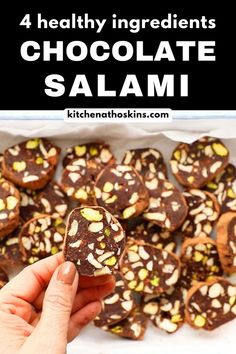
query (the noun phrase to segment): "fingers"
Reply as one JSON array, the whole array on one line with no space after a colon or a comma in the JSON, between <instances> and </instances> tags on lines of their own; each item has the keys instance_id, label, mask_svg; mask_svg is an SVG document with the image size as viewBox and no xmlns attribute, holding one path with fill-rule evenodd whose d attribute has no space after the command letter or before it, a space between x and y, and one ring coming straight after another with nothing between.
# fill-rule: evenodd
<instances>
[{"instance_id":1,"label":"fingers","mask_svg":"<svg viewBox=\"0 0 236 354\"><path fill-rule=\"evenodd\" d=\"M109 282L105 284L100 286L83 289L81 289L77 295L76 295L72 309L72 313L76 312L89 303L93 302L97 300L99 301L103 298L110 294L113 290L115 285L115 281L113 277Z\"/></svg>"},{"instance_id":2,"label":"fingers","mask_svg":"<svg viewBox=\"0 0 236 354\"><path fill-rule=\"evenodd\" d=\"M43 301L42 311L40 320L33 334L29 339L29 342L35 343L36 342L44 348L53 348L53 352L58 353L62 352L64 353L66 349L68 328L71 314L72 307L78 286L78 273L73 263L69 262L65 262L56 269L48 285Z\"/></svg>"},{"instance_id":3,"label":"fingers","mask_svg":"<svg viewBox=\"0 0 236 354\"><path fill-rule=\"evenodd\" d=\"M111 276L109 281L103 285L90 287L88 288L78 288L77 292L72 309L72 313L77 311L84 306L90 302L92 302L96 300L100 300L108 295L113 291L115 284L115 278ZM33 305L39 312L42 308L42 306L45 294L45 290L40 293L40 295L33 301Z\"/></svg>"},{"instance_id":4,"label":"fingers","mask_svg":"<svg viewBox=\"0 0 236 354\"><path fill-rule=\"evenodd\" d=\"M91 302L78 311L74 313L71 317L69 324L68 332L68 336L67 338L68 342L72 341L79 333L83 327L87 325L90 322L100 313L101 309L101 303L98 301L93 301L95 302Z\"/></svg>"},{"instance_id":5,"label":"fingers","mask_svg":"<svg viewBox=\"0 0 236 354\"><path fill-rule=\"evenodd\" d=\"M32 302L38 297L40 293L48 284L55 270L63 261L62 252L52 256L44 259L32 265L27 267L22 271L14 278L7 284L2 288L0 295L1 300L1 294L10 294L20 298L28 302Z\"/></svg>"}]
</instances>

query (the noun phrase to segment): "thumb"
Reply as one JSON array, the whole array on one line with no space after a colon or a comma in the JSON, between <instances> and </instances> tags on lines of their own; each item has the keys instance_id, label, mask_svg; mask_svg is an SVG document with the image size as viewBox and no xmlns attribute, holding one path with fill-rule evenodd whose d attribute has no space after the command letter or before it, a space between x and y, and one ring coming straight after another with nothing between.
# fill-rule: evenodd
<instances>
[{"instance_id":1,"label":"thumb","mask_svg":"<svg viewBox=\"0 0 236 354\"><path fill-rule=\"evenodd\" d=\"M41 317L36 333L37 337L43 339L45 347L51 347L55 353L63 352L63 348L67 343L67 334L72 307L78 286L78 273L75 266L72 262L65 262L58 267L54 273L47 288L44 299Z\"/></svg>"}]
</instances>

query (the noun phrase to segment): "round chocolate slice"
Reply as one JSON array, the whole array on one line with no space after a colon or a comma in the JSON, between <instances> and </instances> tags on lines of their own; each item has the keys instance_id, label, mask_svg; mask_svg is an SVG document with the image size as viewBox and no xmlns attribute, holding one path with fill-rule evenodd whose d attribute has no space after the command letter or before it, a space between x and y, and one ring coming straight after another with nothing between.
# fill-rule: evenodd
<instances>
[{"instance_id":1,"label":"round chocolate slice","mask_svg":"<svg viewBox=\"0 0 236 354\"><path fill-rule=\"evenodd\" d=\"M120 272L116 271L114 274L116 282L114 291L108 296L102 300L102 310L99 315L95 318L94 323L96 326L101 327L106 325L110 326L122 320L128 316L134 307L135 303L132 295L132 291L128 287L127 283Z\"/></svg>"},{"instance_id":2,"label":"round chocolate slice","mask_svg":"<svg viewBox=\"0 0 236 354\"><path fill-rule=\"evenodd\" d=\"M27 221L41 214L49 214L55 217L55 218L59 217L63 218L67 211L69 202L66 196L59 186L56 182L50 182L44 189L37 191L26 189L21 189L20 192L21 196L20 211L21 216L24 221Z\"/></svg>"},{"instance_id":3,"label":"round chocolate slice","mask_svg":"<svg viewBox=\"0 0 236 354\"><path fill-rule=\"evenodd\" d=\"M222 270L218 253L215 241L210 238L206 237L197 237L193 239L188 239L183 243L181 253L181 257L180 259L183 266L182 275L182 284L184 281L185 288L189 288L197 282L207 280L209 277L222 275L223 271Z\"/></svg>"},{"instance_id":4,"label":"round chocolate slice","mask_svg":"<svg viewBox=\"0 0 236 354\"><path fill-rule=\"evenodd\" d=\"M62 219L53 217L48 215L40 215L30 220L25 224L23 226L19 236L19 240L20 250L22 254L25 263L32 264L39 260L51 255L58 253L63 248L63 244L65 232L65 225Z\"/></svg>"},{"instance_id":5,"label":"round chocolate slice","mask_svg":"<svg viewBox=\"0 0 236 354\"><path fill-rule=\"evenodd\" d=\"M143 215L145 219L154 223L160 227L172 231L176 230L180 226L181 226L186 217L188 208L185 200L182 193L171 183L167 180L162 180L155 177L149 181L145 181L145 185L148 190L149 196L149 204Z\"/></svg>"},{"instance_id":6,"label":"round chocolate slice","mask_svg":"<svg viewBox=\"0 0 236 354\"><path fill-rule=\"evenodd\" d=\"M62 173L61 186L66 195L74 200L78 201L86 205L95 205L95 199L94 186L95 180L94 169L90 170L87 159L81 158L77 158L79 159L72 160L65 168Z\"/></svg>"},{"instance_id":7,"label":"round chocolate slice","mask_svg":"<svg viewBox=\"0 0 236 354\"><path fill-rule=\"evenodd\" d=\"M128 338L132 340L139 340L143 339L144 336L148 325L148 318L137 308L135 308L125 319L116 324L109 326L104 326L101 328L111 333L124 338Z\"/></svg>"},{"instance_id":8,"label":"round chocolate slice","mask_svg":"<svg viewBox=\"0 0 236 354\"><path fill-rule=\"evenodd\" d=\"M79 158L83 158L87 161L90 161L89 165L91 169L92 168L94 164L94 169L98 170L99 171L104 168L107 164L115 163L115 159L110 149L110 145L103 143L105 142L91 142L85 144L77 145L73 147L67 148L67 153L63 161L63 166L66 167L73 160Z\"/></svg>"},{"instance_id":9,"label":"round chocolate slice","mask_svg":"<svg viewBox=\"0 0 236 354\"><path fill-rule=\"evenodd\" d=\"M145 180L149 180L156 176L161 179L167 179L167 169L161 152L153 148L144 148L140 149L133 149L126 152L122 162L125 165L129 165L134 167L143 178Z\"/></svg>"},{"instance_id":10,"label":"round chocolate slice","mask_svg":"<svg viewBox=\"0 0 236 354\"><path fill-rule=\"evenodd\" d=\"M26 222L26 221L30 220L35 217L39 214L41 213L41 209L37 202L36 201L37 191L33 190L20 188L20 198L21 196L20 203L20 215L22 219Z\"/></svg>"},{"instance_id":11,"label":"round chocolate slice","mask_svg":"<svg viewBox=\"0 0 236 354\"><path fill-rule=\"evenodd\" d=\"M8 275L6 273L1 267L0 269L0 290L9 280Z\"/></svg>"},{"instance_id":12,"label":"round chocolate slice","mask_svg":"<svg viewBox=\"0 0 236 354\"><path fill-rule=\"evenodd\" d=\"M158 295L169 290L171 286L177 282L180 274L180 262L177 256L173 253L158 249L152 246L136 242L138 243L128 244L125 253L121 266L121 270L128 283L129 288L141 294L156 294Z\"/></svg>"},{"instance_id":13,"label":"round chocolate slice","mask_svg":"<svg viewBox=\"0 0 236 354\"><path fill-rule=\"evenodd\" d=\"M171 288L166 292L157 297L150 296L146 295L144 299L143 312L148 316L155 326L165 331L170 334L175 332L184 324L185 316L185 309L184 298L185 294L184 289L177 284L176 286Z\"/></svg>"},{"instance_id":14,"label":"round chocolate slice","mask_svg":"<svg viewBox=\"0 0 236 354\"><path fill-rule=\"evenodd\" d=\"M169 231L170 230L163 229L159 227L151 222L144 221L144 222L138 225L132 230L127 233L127 240L133 240L142 241L153 246L157 247L157 248L166 250L170 252L171 252L175 251L177 244L177 240L174 234Z\"/></svg>"},{"instance_id":15,"label":"round chocolate slice","mask_svg":"<svg viewBox=\"0 0 236 354\"><path fill-rule=\"evenodd\" d=\"M9 148L4 151L3 166L3 175L8 179L17 185L26 188L32 189L34 190L43 188L52 178L59 158L60 148L59 148L46 139L36 138L22 142Z\"/></svg>"},{"instance_id":16,"label":"round chocolate slice","mask_svg":"<svg viewBox=\"0 0 236 354\"><path fill-rule=\"evenodd\" d=\"M193 188L200 188L206 185L210 181L227 166L229 158L229 152L225 145L218 139L211 137L204 137L191 144L181 143L177 146L173 152L170 163L173 174L180 184Z\"/></svg>"},{"instance_id":17,"label":"round chocolate slice","mask_svg":"<svg viewBox=\"0 0 236 354\"><path fill-rule=\"evenodd\" d=\"M220 209L217 201L215 197L211 193L207 192L197 189L191 189L182 193L184 196L189 208L187 216L181 228L181 231L185 237L199 237L197 236L206 237L212 233L213 227L217 220L219 216Z\"/></svg>"},{"instance_id":18,"label":"round chocolate slice","mask_svg":"<svg viewBox=\"0 0 236 354\"><path fill-rule=\"evenodd\" d=\"M232 273L236 272L236 213L230 212L222 214L217 224L217 246L221 262L223 268L226 273Z\"/></svg>"},{"instance_id":19,"label":"round chocolate slice","mask_svg":"<svg viewBox=\"0 0 236 354\"><path fill-rule=\"evenodd\" d=\"M61 189L59 185L55 182L51 182L35 197L35 201L38 205L40 209L42 214L49 214L56 218L61 217L62 219L65 215L67 211L68 207L68 200L66 196Z\"/></svg>"},{"instance_id":20,"label":"round chocolate slice","mask_svg":"<svg viewBox=\"0 0 236 354\"><path fill-rule=\"evenodd\" d=\"M229 164L226 168L204 187L206 190L214 194L216 197L221 209L221 213L223 213L231 211L236 211L236 168L233 164Z\"/></svg>"},{"instance_id":21,"label":"round chocolate slice","mask_svg":"<svg viewBox=\"0 0 236 354\"><path fill-rule=\"evenodd\" d=\"M70 214L68 218L65 244L64 249L64 259L73 262L77 267L79 274L87 276L98 276L104 274L110 274L118 262L125 247L125 234L120 224L111 214L101 207L84 207L74 209Z\"/></svg>"},{"instance_id":22,"label":"round chocolate slice","mask_svg":"<svg viewBox=\"0 0 236 354\"><path fill-rule=\"evenodd\" d=\"M19 212L20 198L20 194L13 184L6 180L2 178L0 180L0 239L2 239L6 236L10 234L17 226L19 221Z\"/></svg>"},{"instance_id":23,"label":"round chocolate slice","mask_svg":"<svg viewBox=\"0 0 236 354\"><path fill-rule=\"evenodd\" d=\"M186 303L186 320L193 328L208 330L213 330L230 321L236 317L236 286L233 285L225 279L219 277L207 282L198 283L188 291Z\"/></svg>"},{"instance_id":24,"label":"round chocolate slice","mask_svg":"<svg viewBox=\"0 0 236 354\"><path fill-rule=\"evenodd\" d=\"M98 205L105 208L113 215L119 219L128 219L137 216L142 213L148 204L148 193L143 183L141 178L133 167L124 165L112 165L105 168L99 175L96 181L95 192Z\"/></svg>"},{"instance_id":25,"label":"round chocolate slice","mask_svg":"<svg viewBox=\"0 0 236 354\"><path fill-rule=\"evenodd\" d=\"M21 219L16 229L9 235L3 239L0 243L0 264L4 266L14 266L23 265L22 257L21 253L19 249L19 234L21 230L23 223Z\"/></svg>"},{"instance_id":26,"label":"round chocolate slice","mask_svg":"<svg viewBox=\"0 0 236 354\"><path fill-rule=\"evenodd\" d=\"M2 177L2 166L3 156L4 155L0 154L0 180Z\"/></svg>"}]
</instances>

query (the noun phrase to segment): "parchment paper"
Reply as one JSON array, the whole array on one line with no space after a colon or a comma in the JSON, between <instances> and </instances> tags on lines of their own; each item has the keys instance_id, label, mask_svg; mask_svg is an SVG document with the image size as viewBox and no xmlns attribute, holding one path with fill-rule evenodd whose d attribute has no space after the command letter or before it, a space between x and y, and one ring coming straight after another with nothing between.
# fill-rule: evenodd
<instances>
[{"instance_id":1,"label":"parchment paper","mask_svg":"<svg viewBox=\"0 0 236 354\"><path fill-rule=\"evenodd\" d=\"M230 150L231 154L230 161L236 163L236 120L230 119L196 119L188 121L179 119L170 124L149 124L145 125L141 124L130 125L112 124L107 125L101 124L92 125L80 124L69 124L55 118L48 120L0 120L0 152L5 148L28 137L49 137L56 143L63 148L76 144L100 139L109 142L119 162L126 149L133 147L155 147L162 152L167 163L177 141L191 142L203 135L209 135L222 138ZM236 343L236 320L235 320L212 332L192 330L188 325L183 326L177 333L170 335L150 325L143 341L136 342L119 338L103 331L91 325L82 331L79 337L68 345L68 354L157 354L177 353L188 354L210 354L235 353ZM25 118L18 114L17 118Z\"/></svg>"}]
</instances>

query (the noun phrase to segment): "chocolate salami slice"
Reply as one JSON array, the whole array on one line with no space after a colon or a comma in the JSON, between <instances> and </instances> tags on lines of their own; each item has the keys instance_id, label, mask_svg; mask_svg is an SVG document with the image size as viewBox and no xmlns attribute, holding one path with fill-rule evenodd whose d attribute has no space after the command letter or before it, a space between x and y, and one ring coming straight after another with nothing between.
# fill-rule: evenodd
<instances>
[{"instance_id":1,"label":"chocolate salami slice","mask_svg":"<svg viewBox=\"0 0 236 354\"><path fill-rule=\"evenodd\" d=\"M61 189L59 185L55 182L51 182L35 197L35 201L37 205L38 205L40 209L42 214L49 214L56 218L61 217L62 219L65 215L67 211L68 207L68 200L66 196Z\"/></svg>"},{"instance_id":2,"label":"chocolate salami slice","mask_svg":"<svg viewBox=\"0 0 236 354\"><path fill-rule=\"evenodd\" d=\"M108 212L104 208L98 207L84 207L74 209L70 214L68 218L65 244L64 249L64 259L73 262L81 275L90 276L98 276L104 274L110 274L118 262L125 247L125 234L119 222Z\"/></svg>"},{"instance_id":3,"label":"chocolate salami slice","mask_svg":"<svg viewBox=\"0 0 236 354\"><path fill-rule=\"evenodd\" d=\"M149 296L145 296L144 300L143 311L150 319L156 327L160 328L168 333L174 333L184 324L185 318L184 290L178 284L174 287L171 287L168 291L155 298Z\"/></svg>"},{"instance_id":4,"label":"chocolate salami slice","mask_svg":"<svg viewBox=\"0 0 236 354\"><path fill-rule=\"evenodd\" d=\"M9 280L8 275L6 273L1 267L0 269L0 290Z\"/></svg>"},{"instance_id":5,"label":"chocolate salami slice","mask_svg":"<svg viewBox=\"0 0 236 354\"><path fill-rule=\"evenodd\" d=\"M161 152L153 148L144 148L140 149L133 149L126 152L122 162L125 165L129 165L134 167L143 178L145 180L149 180L156 176L161 179L167 179L167 169Z\"/></svg>"},{"instance_id":6,"label":"chocolate salami slice","mask_svg":"<svg viewBox=\"0 0 236 354\"><path fill-rule=\"evenodd\" d=\"M222 215L217 224L217 246L221 262L223 268L226 273L232 273L236 272L236 212L229 212Z\"/></svg>"},{"instance_id":7,"label":"chocolate salami slice","mask_svg":"<svg viewBox=\"0 0 236 354\"><path fill-rule=\"evenodd\" d=\"M120 272L116 271L114 274L116 282L114 291L108 296L102 300L102 310L99 315L95 318L94 323L96 326L101 327L107 325L109 326L121 321L128 316L134 307L135 303L132 295L132 291L128 287L127 283Z\"/></svg>"},{"instance_id":8,"label":"chocolate salami slice","mask_svg":"<svg viewBox=\"0 0 236 354\"><path fill-rule=\"evenodd\" d=\"M210 277L215 276L219 276L223 273L215 241L210 238L206 237L197 237L193 239L188 239L183 243L181 253L181 257L180 259L183 266L182 273L182 284L185 288L189 288L197 282L206 280Z\"/></svg>"},{"instance_id":9,"label":"chocolate salami slice","mask_svg":"<svg viewBox=\"0 0 236 354\"><path fill-rule=\"evenodd\" d=\"M91 170L88 165L88 161L83 158L77 158L79 159L72 160L65 168L62 173L61 186L66 195L74 200L76 200L86 205L95 205L95 197L94 186L95 180L94 169ZM96 172L97 175L97 169Z\"/></svg>"},{"instance_id":10,"label":"chocolate salami slice","mask_svg":"<svg viewBox=\"0 0 236 354\"><path fill-rule=\"evenodd\" d=\"M185 198L189 207L188 214L181 228L181 231L185 237L199 237L197 236L206 237L212 233L213 227L217 220L219 216L220 211L218 203L215 197L211 193L207 192L197 189L191 189L182 193Z\"/></svg>"},{"instance_id":11,"label":"chocolate salami slice","mask_svg":"<svg viewBox=\"0 0 236 354\"><path fill-rule=\"evenodd\" d=\"M115 159L110 149L110 145L103 143L105 142L92 142L88 143L74 146L67 149L67 153L63 161L63 166L66 167L73 160L79 158L83 158L87 161L90 161L89 165L91 169L92 168L93 164L95 169L100 171L102 169L108 164L116 162L115 161Z\"/></svg>"},{"instance_id":12,"label":"chocolate salami slice","mask_svg":"<svg viewBox=\"0 0 236 354\"><path fill-rule=\"evenodd\" d=\"M4 155L0 154L0 180L2 177L2 166L3 156Z\"/></svg>"},{"instance_id":13,"label":"chocolate salami slice","mask_svg":"<svg viewBox=\"0 0 236 354\"><path fill-rule=\"evenodd\" d=\"M148 193L143 183L141 178L133 167L124 165L108 165L99 175L96 182L95 191L97 202L97 204L105 208L113 215L119 219L128 219L141 214L148 204Z\"/></svg>"},{"instance_id":14,"label":"chocolate salami slice","mask_svg":"<svg viewBox=\"0 0 236 354\"><path fill-rule=\"evenodd\" d=\"M32 264L39 260L51 255L58 253L63 248L63 244L65 232L65 225L62 219L53 217L49 215L40 215L28 221L22 228L19 236L19 240L20 250L22 254L25 263Z\"/></svg>"},{"instance_id":15,"label":"chocolate salami slice","mask_svg":"<svg viewBox=\"0 0 236 354\"><path fill-rule=\"evenodd\" d=\"M145 221L135 227L136 228L132 230L127 233L127 240L134 239L132 240L142 241L153 246L157 247L157 248L166 250L170 252L174 252L176 248L177 244L177 242L176 238L174 234L168 230L164 229L162 229L156 225L151 222L150 222Z\"/></svg>"},{"instance_id":16,"label":"chocolate salami slice","mask_svg":"<svg viewBox=\"0 0 236 354\"><path fill-rule=\"evenodd\" d=\"M159 227L169 229L167 230L173 231L177 229L182 224L185 219L188 210L187 205L182 193L171 183L167 180L162 180L155 177L149 181L145 181L145 185L148 190L149 196L149 204L143 215L145 219L154 223L158 225Z\"/></svg>"},{"instance_id":17,"label":"chocolate salami slice","mask_svg":"<svg viewBox=\"0 0 236 354\"><path fill-rule=\"evenodd\" d=\"M226 168L204 187L206 190L214 194L216 197L221 209L221 213L224 213L230 211L236 211L236 168L233 164L229 164Z\"/></svg>"},{"instance_id":18,"label":"chocolate salami slice","mask_svg":"<svg viewBox=\"0 0 236 354\"><path fill-rule=\"evenodd\" d=\"M131 339L134 340L142 340L145 334L147 328L148 322L148 318L137 308L135 308L125 319L116 324L110 326L106 326L102 327L103 329L112 333L118 336Z\"/></svg>"},{"instance_id":19,"label":"chocolate salami slice","mask_svg":"<svg viewBox=\"0 0 236 354\"><path fill-rule=\"evenodd\" d=\"M16 229L9 235L3 240L0 243L0 264L4 266L14 266L23 265L23 262L21 253L19 249L19 234L24 221L20 220L18 225Z\"/></svg>"},{"instance_id":20,"label":"chocolate salami slice","mask_svg":"<svg viewBox=\"0 0 236 354\"><path fill-rule=\"evenodd\" d=\"M20 193L19 192L12 183L2 178L0 180L0 239L2 239L8 235L17 227L19 220Z\"/></svg>"},{"instance_id":21,"label":"chocolate salami slice","mask_svg":"<svg viewBox=\"0 0 236 354\"><path fill-rule=\"evenodd\" d=\"M20 213L23 220L27 221L41 214L49 214L55 217L64 217L67 211L69 202L67 197L56 182L50 182L44 189L37 191L26 189L21 189L20 192L21 196Z\"/></svg>"},{"instance_id":22,"label":"chocolate salami slice","mask_svg":"<svg viewBox=\"0 0 236 354\"><path fill-rule=\"evenodd\" d=\"M46 139L37 138L22 142L9 148L4 151L3 166L3 175L8 179L17 185L26 188L32 189L34 190L43 188L52 178L59 158L60 148L59 148Z\"/></svg>"},{"instance_id":23,"label":"chocolate salami slice","mask_svg":"<svg viewBox=\"0 0 236 354\"><path fill-rule=\"evenodd\" d=\"M37 191L33 190L20 188L20 198L21 196L20 203L20 215L21 217L25 222L35 217L41 213L41 209L37 202L36 201Z\"/></svg>"},{"instance_id":24,"label":"chocolate salami slice","mask_svg":"<svg viewBox=\"0 0 236 354\"><path fill-rule=\"evenodd\" d=\"M169 290L171 286L177 282L180 274L180 262L177 256L173 253L158 249L150 245L136 242L132 244L128 244L125 253L123 261L121 265L121 270L128 283L129 288L141 294L156 294L158 295Z\"/></svg>"},{"instance_id":25,"label":"chocolate salami slice","mask_svg":"<svg viewBox=\"0 0 236 354\"><path fill-rule=\"evenodd\" d=\"M218 139L211 137L204 137L191 144L181 143L174 149L170 163L173 174L180 184L192 188L200 188L206 185L210 181L227 166L229 158L229 152L225 145Z\"/></svg>"},{"instance_id":26,"label":"chocolate salami slice","mask_svg":"<svg viewBox=\"0 0 236 354\"><path fill-rule=\"evenodd\" d=\"M186 320L193 328L208 330L213 330L230 321L236 317L236 286L233 285L225 279L219 277L207 282L198 283L188 291L186 303Z\"/></svg>"}]
</instances>

